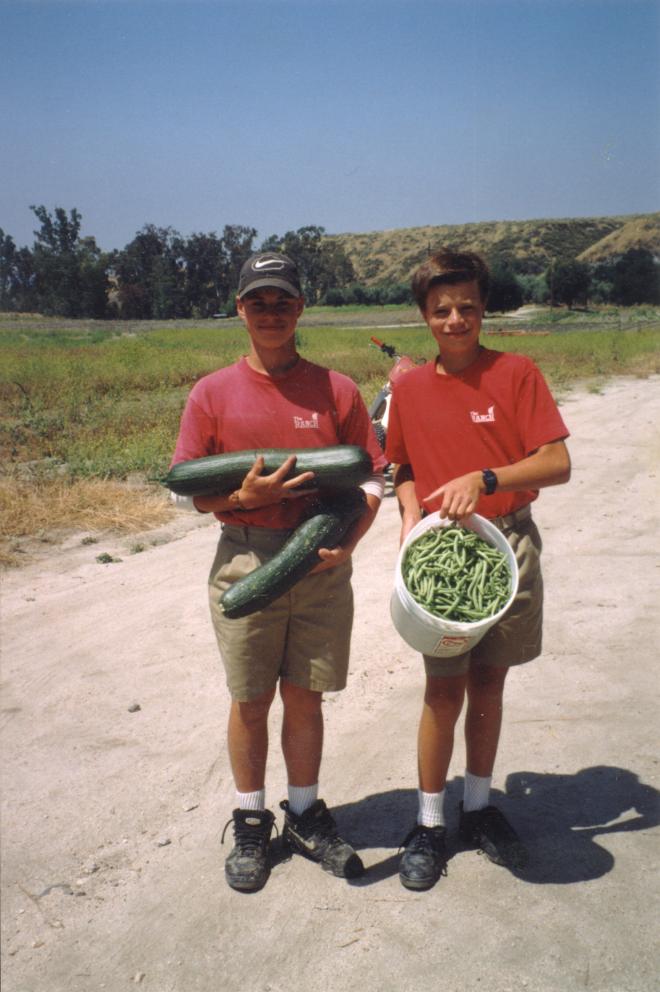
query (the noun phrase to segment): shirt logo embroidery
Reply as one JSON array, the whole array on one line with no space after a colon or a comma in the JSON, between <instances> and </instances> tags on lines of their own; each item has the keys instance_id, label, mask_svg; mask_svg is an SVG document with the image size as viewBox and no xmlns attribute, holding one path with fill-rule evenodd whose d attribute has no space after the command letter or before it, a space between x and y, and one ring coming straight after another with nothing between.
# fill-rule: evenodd
<instances>
[{"instance_id":1,"label":"shirt logo embroidery","mask_svg":"<svg viewBox=\"0 0 660 992\"><path fill-rule=\"evenodd\" d=\"M318 412L314 412L310 420L294 415L293 419L294 427L297 429L319 429L319 416Z\"/></svg>"},{"instance_id":2,"label":"shirt logo embroidery","mask_svg":"<svg viewBox=\"0 0 660 992\"><path fill-rule=\"evenodd\" d=\"M495 418L494 405L491 405L488 409L487 413L481 414L474 410L470 412L471 419L474 423L491 422L495 422Z\"/></svg>"}]
</instances>

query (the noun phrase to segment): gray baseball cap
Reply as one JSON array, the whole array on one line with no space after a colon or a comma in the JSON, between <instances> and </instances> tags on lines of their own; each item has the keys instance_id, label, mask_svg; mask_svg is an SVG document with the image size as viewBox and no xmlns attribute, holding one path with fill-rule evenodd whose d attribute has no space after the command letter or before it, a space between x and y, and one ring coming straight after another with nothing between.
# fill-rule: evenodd
<instances>
[{"instance_id":1,"label":"gray baseball cap","mask_svg":"<svg viewBox=\"0 0 660 992\"><path fill-rule=\"evenodd\" d=\"M295 263L287 256L278 252L263 252L251 256L243 265L240 272L237 296L241 298L250 291L260 288L279 288L295 297L300 297L302 293L299 274Z\"/></svg>"}]
</instances>

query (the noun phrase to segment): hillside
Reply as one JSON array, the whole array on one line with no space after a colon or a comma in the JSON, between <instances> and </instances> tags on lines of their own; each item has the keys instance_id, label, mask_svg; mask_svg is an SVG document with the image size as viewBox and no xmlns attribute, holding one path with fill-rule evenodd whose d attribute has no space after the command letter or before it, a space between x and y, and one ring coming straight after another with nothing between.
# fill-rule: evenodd
<instances>
[{"instance_id":1,"label":"hillside","mask_svg":"<svg viewBox=\"0 0 660 992\"><path fill-rule=\"evenodd\" d=\"M660 256L660 213L594 218L488 222L458 225L416 227L358 234L338 234L330 237L343 247L353 263L358 281L370 285L387 282L407 281L415 267L425 258L429 251L441 246L452 246L477 251L492 259L495 254L505 257L521 272L532 273L544 271L552 258L576 257L593 262L619 255L632 247L645 247Z\"/></svg>"},{"instance_id":2,"label":"hillside","mask_svg":"<svg viewBox=\"0 0 660 992\"><path fill-rule=\"evenodd\" d=\"M600 262L619 255L632 248L644 248L653 251L656 255L660 253L660 213L630 218L621 226L615 229L604 238L590 246L579 256L581 260L591 262Z\"/></svg>"}]
</instances>

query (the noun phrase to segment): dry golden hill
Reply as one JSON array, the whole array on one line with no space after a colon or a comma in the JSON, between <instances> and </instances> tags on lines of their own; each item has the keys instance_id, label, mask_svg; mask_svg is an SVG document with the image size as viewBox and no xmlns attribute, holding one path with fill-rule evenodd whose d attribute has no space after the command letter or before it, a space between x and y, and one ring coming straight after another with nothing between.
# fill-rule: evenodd
<instances>
[{"instance_id":1,"label":"dry golden hill","mask_svg":"<svg viewBox=\"0 0 660 992\"><path fill-rule=\"evenodd\" d=\"M552 259L577 258L590 261L599 261L622 254L629 248L645 247L660 256L660 213L608 217L518 221L500 221L455 225L414 227L366 233L348 233L329 236L344 248L352 261L358 281L368 285L407 281L415 268L432 250L441 246L451 246L480 252L490 258L498 256L513 263L519 272L534 273L544 271Z\"/></svg>"},{"instance_id":2,"label":"dry golden hill","mask_svg":"<svg viewBox=\"0 0 660 992\"><path fill-rule=\"evenodd\" d=\"M599 262L604 261L614 256L618 256L633 248L644 248L652 251L657 255L660 249L660 213L631 218L619 228L615 229L608 235L588 248L579 256L580 260L590 262Z\"/></svg>"}]
</instances>

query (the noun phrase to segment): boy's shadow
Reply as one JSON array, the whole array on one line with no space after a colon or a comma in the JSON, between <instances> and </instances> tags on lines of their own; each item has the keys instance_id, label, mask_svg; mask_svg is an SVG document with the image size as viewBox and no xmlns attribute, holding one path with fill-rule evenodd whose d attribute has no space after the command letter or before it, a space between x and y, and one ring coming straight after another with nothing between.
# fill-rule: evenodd
<instances>
[{"instance_id":1,"label":"boy's shadow","mask_svg":"<svg viewBox=\"0 0 660 992\"><path fill-rule=\"evenodd\" d=\"M595 766L570 774L516 772L507 777L504 793L493 789L491 802L499 807L516 828L529 849L529 862L526 868L511 870L522 881L539 884L568 884L600 878L613 868L614 855L595 841L598 836L648 829L660 823L660 793L650 786L642 784L632 771L612 766ZM341 833L359 850L370 848L393 848L393 854L370 868L355 884L364 885L372 884L398 873L400 844L414 823L417 810L417 792L413 789L399 789L368 796L362 800L334 808ZM448 783L445 802L451 857L461 849L457 835L458 805L463 793L463 779L459 777Z\"/></svg>"}]
</instances>

